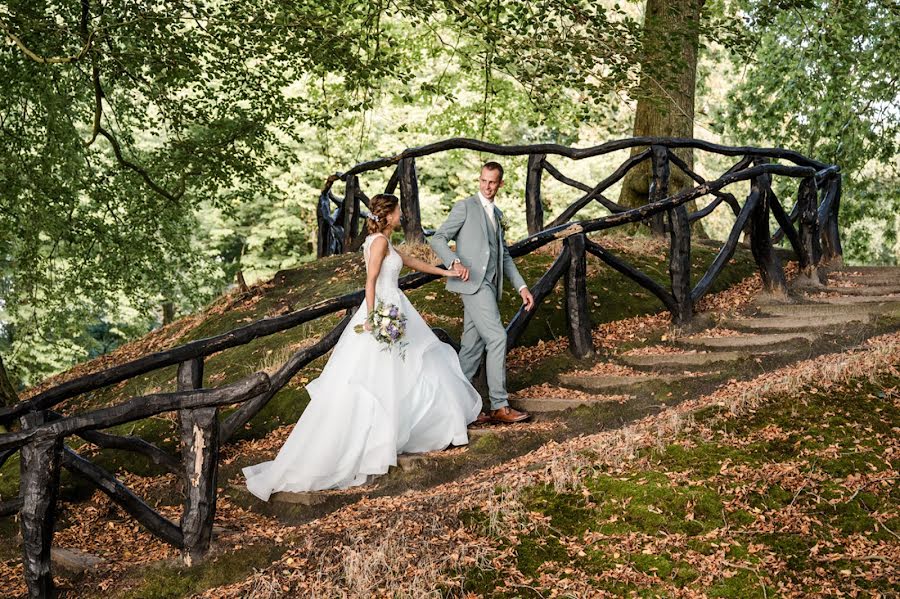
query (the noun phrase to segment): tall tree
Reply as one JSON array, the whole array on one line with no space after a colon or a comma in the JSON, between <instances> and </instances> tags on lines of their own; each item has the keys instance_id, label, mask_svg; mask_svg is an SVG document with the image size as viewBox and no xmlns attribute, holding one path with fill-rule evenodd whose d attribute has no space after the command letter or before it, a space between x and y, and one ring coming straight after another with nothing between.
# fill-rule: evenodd
<instances>
[{"instance_id":1,"label":"tall tree","mask_svg":"<svg viewBox=\"0 0 900 599\"><path fill-rule=\"evenodd\" d=\"M645 12L640 80L633 131L633 136L693 137L695 93L697 78L697 63L701 24L701 10L705 0L647 0ZM651 177L651 166L648 161L630 171L624 178L620 195L620 203L631 208L648 203ZM669 189L673 193L690 186L692 181L677 168L672 168ZM676 152L693 169L693 152L689 149L681 149ZM643 148L634 148L631 155L641 152Z\"/></svg>"}]
</instances>

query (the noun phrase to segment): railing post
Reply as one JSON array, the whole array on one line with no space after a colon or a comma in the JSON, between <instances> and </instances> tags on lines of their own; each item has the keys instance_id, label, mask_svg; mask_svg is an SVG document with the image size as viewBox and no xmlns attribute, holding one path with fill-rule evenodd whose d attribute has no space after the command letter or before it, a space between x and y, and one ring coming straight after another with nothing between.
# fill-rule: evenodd
<instances>
[{"instance_id":1,"label":"railing post","mask_svg":"<svg viewBox=\"0 0 900 599\"><path fill-rule=\"evenodd\" d=\"M333 224L331 220L331 201L329 193L330 189L325 189L320 194L318 201L316 214L317 218L317 258L322 258L330 254L334 245L333 232Z\"/></svg>"},{"instance_id":2,"label":"railing post","mask_svg":"<svg viewBox=\"0 0 900 599\"><path fill-rule=\"evenodd\" d=\"M424 243L425 239L422 227L416 166L414 158L401 159L398 166L401 207L401 223L403 227L405 240L409 243Z\"/></svg>"},{"instance_id":3,"label":"railing post","mask_svg":"<svg viewBox=\"0 0 900 599\"><path fill-rule=\"evenodd\" d=\"M399 183L400 166L398 165L394 170L385 187L384 194L394 194Z\"/></svg>"},{"instance_id":4,"label":"railing post","mask_svg":"<svg viewBox=\"0 0 900 599\"><path fill-rule=\"evenodd\" d=\"M347 253L351 251L352 241L358 230L359 208L359 199L358 194L359 184L358 177L352 175L347 177L343 201L342 214L343 236L341 253Z\"/></svg>"},{"instance_id":5,"label":"railing post","mask_svg":"<svg viewBox=\"0 0 900 599\"><path fill-rule=\"evenodd\" d=\"M663 199L668 196L669 179L670 173L667 147L656 145L651 147L652 179L649 191L649 198L650 202L655 202ZM648 219L648 223L654 235L662 236L665 232L662 213L658 213Z\"/></svg>"},{"instance_id":6,"label":"railing post","mask_svg":"<svg viewBox=\"0 0 900 599\"><path fill-rule=\"evenodd\" d=\"M218 409L213 406L179 411L179 419L182 459L184 470L184 508L181 520L181 527L184 539L183 560L189 567L206 554L210 545L216 505L217 463L219 448L218 425ZM202 388L203 362L201 357L182 362L178 367L177 386L179 391Z\"/></svg>"},{"instance_id":7,"label":"railing post","mask_svg":"<svg viewBox=\"0 0 900 599\"><path fill-rule=\"evenodd\" d=\"M541 185L543 169L543 164L546 154L530 154L528 159L525 190L525 199L526 219L529 236L542 230L544 225L544 215L542 203L542 196Z\"/></svg>"},{"instance_id":8,"label":"railing post","mask_svg":"<svg viewBox=\"0 0 900 599\"><path fill-rule=\"evenodd\" d=\"M691 230L686 207L681 205L667 211L670 231L670 253L669 270L673 297L677 305L677 313L673 315L676 324L686 324L693 318L693 304L691 294Z\"/></svg>"},{"instance_id":9,"label":"railing post","mask_svg":"<svg viewBox=\"0 0 900 599\"><path fill-rule=\"evenodd\" d=\"M578 358L590 357L594 354L591 325L586 286L586 266L585 237L582 233L566 237L564 242L570 251L570 263L565 280L565 298L570 348L573 355Z\"/></svg>"},{"instance_id":10,"label":"railing post","mask_svg":"<svg viewBox=\"0 0 900 599\"><path fill-rule=\"evenodd\" d=\"M534 305L531 310L525 310L524 306L521 306L507 327L507 351L513 348L518 341L522 333L546 298L553 290L561 277L569 270L571 262L571 251L565 243L560 253L550 267L531 289L534 300Z\"/></svg>"},{"instance_id":11,"label":"railing post","mask_svg":"<svg viewBox=\"0 0 900 599\"><path fill-rule=\"evenodd\" d=\"M758 266L764 290L775 295L782 296L786 295L786 280L780 260L772 245L769 224L769 204L771 181L771 176L767 173L751 179L751 196L755 193L759 196L756 205L749 218L751 251ZM757 160L756 164L765 164L766 160Z\"/></svg>"},{"instance_id":12,"label":"railing post","mask_svg":"<svg viewBox=\"0 0 900 599\"><path fill-rule=\"evenodd\" d=\"M841 198L842 176L840 172L828 177L828 188L824 197L833 196L828 211L820 222L820 228L823 252L821 260L831 267L839 267L842 262L842 248L838 224L838 217Z\"/></svg>"},{"instance_id":13,"label":"railing post","mask_svg":"<svg viewBox=\"0 0 900 599\"><path fill-rule=\"evenodd\" d=\"M819 285L823 283L822 274L819 268L822 252L820 241L820 234L818 218L818 203L816 182L814 177L807 177L802 180L798 189L798 208L799 232L801 251L799 258L800 275L806 284Z\"/></svg>"},{"instance_id":14,"label":"railing post","mask_svg":"<svg viewBox=\"0 0 900 599\"><path fill-rule=\"evenodd\" d=\"M20 496L23 502L20 512L20 522L23 541L24 571L29 597L36 598L50 597L55 595L51 566L51 551L56 514L56 503L58 494L62 443L60 438L39 438L21 447L20 484ZM25 414L21 419L23 428L31 428L44 424L45 414L41 412Z\"/></svg>"}]
</instances>

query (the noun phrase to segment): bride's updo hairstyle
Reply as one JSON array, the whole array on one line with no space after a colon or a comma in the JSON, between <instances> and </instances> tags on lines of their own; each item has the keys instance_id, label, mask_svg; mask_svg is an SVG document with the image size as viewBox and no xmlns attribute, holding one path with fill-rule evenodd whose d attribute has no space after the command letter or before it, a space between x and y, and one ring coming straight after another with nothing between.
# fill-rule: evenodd
<instances>
[{"instance_id":1,"label":"bride's updo hairstyle","mask_svg":"<svg viewBox=\"0 0 900 599\"><path fill-rule=\"evenodd\" d=\"M383 232L386 226L387 218L395 209L399 202L397 196L390 194L377 194L370 201L370 214L367 219L367 232L371 234Z\"/></svg>"}]
</instances>

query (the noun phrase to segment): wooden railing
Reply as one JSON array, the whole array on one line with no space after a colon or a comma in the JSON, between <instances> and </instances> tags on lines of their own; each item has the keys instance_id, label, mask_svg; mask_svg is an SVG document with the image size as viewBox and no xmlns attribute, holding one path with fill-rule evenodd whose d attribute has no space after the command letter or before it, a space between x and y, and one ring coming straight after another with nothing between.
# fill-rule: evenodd
<instances>
[{"instance_id":1,"label":"wooden railing","mask_svg":"<svg viewBox=\"0 0 900 599\"><path fill-rule=\"evenodd\" d=\"M529 237L510 248L513 256L521 255L517 249L534 246L534 239L546 239L541 234L573 221L581 210L595 201L610 213L609 217L581 222L586 231L606 229L627 223L644 222L657 234L670 234L670 291L593 242L585 242L585 249L656 295L678 324L690 321L693 305L706 293L734 251L742 233L751 234L753 251L766 287L773 291L784 290L784 276L771 245L786 237L797 256L803 277L812 285L822 281L819 265L841 259L842 252L837 221L840 200L841 176L838 168L785 149L775 148L733 147L693 139L671 138L632 138L581 149L552 144L505 146L460 137L406 150L392 157L360 163L344 173L336 173L328 179L318 199L318 256L357 250L366 236L359 219L370 202L359 181L362 174L394 167L384 193L400 192L403 231L407 241L422 241L429 232L421 226L416 159L446 151L463 149L503 156L527 156L524 206ZM693 288L689 289L690 224L709 216L724 202L737 219L715 262ZM565 176L547 157L553 155L572 160L583 160L612 152L643 147L593 187ZM620 205L603 194L645 160L650 162L650 203L634 210ZM715 181L707 181L693 170L672 150L685 148L741 158ZM558 181L585 193L545 226L542 204L542 178L545 171ZM788 214L772 189L772 174L799 179L797 199ZM669 197L670 170L674 165L698 186ZM725 188L737 181L751 182L751 192L743 204ZM705 208L688 213L683 204L709 195L712 199ZM344 197L336 197L331 188L339 180L345 181ZM769 214L780 225L774 236L769 237ZM786 160L796 166L773 164L771 160ZM675 200L659 208L666 199Z\"/></svg>"},{"instance_id":2,"label":"wooden railing","mask_svg":"<svg viewBox=\"0 0 900 599\"><path fill-rule=\"evenodd\" d=\"M396 165L386 191L400 188L406 238L421 241L424 237L419 210L415 158L448 149L464 148L503 155L529 155L525 203L530 235L509 247L512 257L521 257L556 240L563 240L559 255L531 289L538 306L564 276L568 335L572 354L581 358L594 353L586 287L586 255L590 253L656 295L677 323L688 323L698 302L733 255L741 234L746 231L764 284L769 291L784 291L785 277L772 243L786 236L796 254L802 270L813 284L821 281L820 265L841 256L837 219L840 197L839 169L780 149L731 148L694 140L654 139L624 140L582 150L547 144L531 146L498 146L474 140L452 140L406 151L394 157L363 163L329 178L319 198L319 253L323 255L360 247L363 236L359 228L362 206L368 203L357 174ZM195 341L62 383L18 404L0 409L0 425L19 430L0 435L0 466L17 451L22 455L19 498L0 503L0 517L19 512L23 538L24 569L30 597L53 595L50 553L61 467L96 486L157 537L180 549L187 564L205 556L209 548L215 511L218 450L306 365L333 348L349 321L349 312L361 304L365 294L361 289L278 317L263 319L214 337ZM272 375L258 372L226 386L203 389L203 361L211 355L340 311L349 311L339 324L312 346L297 351ZM98 446L138 452L183 479L184 512L178 525L165 518L105 470L64 444L74 435ZM670 236L668 289L588 237L589 233L640 222L648 223ZM138 396L113 406L64 417L53 409L63 401L165 367L178 365L176 392ZM695 286L691 287L691 222L708 216L723 202L737 215L735 225L711 265ZM625 161L614 173L593 187L569 179L546 159L551 153L575 160L645 144L649 147ZM101 432L108 428L170 411L178 412L181 454L179 458L140 438ZM604 197L602 193L643 160L652 160L652 201L641 208L627 209ZM716 181L704 181L671 151L682 146L742 157ZM543 172L586 193L545 227L540 206L540 180ZM788 213L771 189L772 175L799 179L797 202ZM537 310L519 309L507 326L507 347L514 346ZM670 164L682 170L699 185L673 195L668 194ZM582 208L595 201L609 209L610 215L588 220L572 220ZM414 289L438 277L418 273L401 278L402 289ZM742 205L725 187L740 181L750 181L750 192ZM686 204L705 195L715 198L706 208L688 214ZM340 178L347 182L344 199L334 198L330 187ZM218 407L238 406L227 418L220 418ZM769 231L769 214L781 225L773 237ZM771 159L786 159L796 166L770 163ZM443 331L435 330L444 341L453 342Z\"/></svg>"}]
</instances>

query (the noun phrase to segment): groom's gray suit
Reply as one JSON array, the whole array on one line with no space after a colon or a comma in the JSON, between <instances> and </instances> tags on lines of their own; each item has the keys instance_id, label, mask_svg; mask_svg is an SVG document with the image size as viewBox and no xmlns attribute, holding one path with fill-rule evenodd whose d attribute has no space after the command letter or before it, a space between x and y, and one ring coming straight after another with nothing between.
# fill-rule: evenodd
<instances>
[{"instance_id":1,"label":"groom's gray suit","mask_svg":"<svg viewBox=\"0 0 900 599\"><path fill-rule=\"evenodd\" d=\"M479 194L455 203L445 222L428 241L448 269L457 261L470 270L467 282L455 277L447 278L447 290L461 294L464 306L464 326L459 357L463 372L467 378L472 379L480 363L483 352L487 350L486 370L491 407L494 411L509 404L506 388L506 331L501 321L497 302L501 296L504 274L518 291L526 286L513 261L506 246L501 225L502 212L491 203L494 216L493 224L489 219ZM449 247L449 240L456 240L456 252Z\"/></svg>"}]
</instances>

